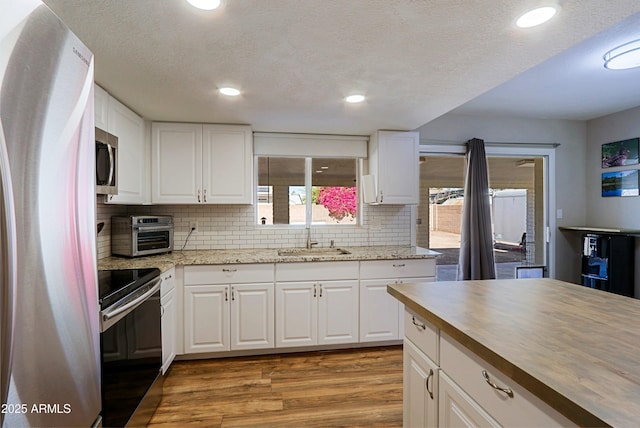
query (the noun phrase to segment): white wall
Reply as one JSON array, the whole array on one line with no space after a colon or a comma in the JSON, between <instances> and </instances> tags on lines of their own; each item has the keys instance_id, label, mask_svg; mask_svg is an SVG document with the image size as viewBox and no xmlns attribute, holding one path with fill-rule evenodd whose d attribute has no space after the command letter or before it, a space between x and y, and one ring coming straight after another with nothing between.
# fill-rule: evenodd
<instances>
[{"instance_id":1,"label":"white wall","mask_svg":"<svg viewBox=\"0 0 640 428\"><path fill-rule=\"evenodd\" d=\"M601 193L601 174L605 171L601 167L601 144L632 138L640 137L640 106L632 109L627 110L592 120L587 123L587 135L588 133L586 168L587 172L586 187L587 195L586 199L587 225L594 226L640 230L640 197L610 197L602 198ZM636 269L635 297L640 297L640 274ZM640 239L636 239L636 266L640 266ZM638 165L620 168L614 170L639 169Z\"/></svg>"},{"instance_id":2,"label":"white wall","mask_svg":"<svg viewBox=\"0 0 640 428\"><path fill-rule=\"evenodd\" d=\"M104 205L98 201L97 208L98 222L105 222L105 228L98 236L98 259L110 256L110 216L115 215L132 214L173 215L175 224L174 237L174 250L181 250L188 235L190 221L198 221L198 231L192 234L184 250L267 248L305 247L306 243L306 230L301 226L256 226L255 213L256 205L180 205L126 206ZM331 240L335 240L335 245L344 247L355 246L411 245L411 206L389 205L377 206L361 205L363 216L362 224L358 226L312 226L312 239L325 247L329 246Z\"/></svg>"},{"instance_id":3,"label":"white wall","mask_svg":"<svg viewBox=\"0 0 640 428\"><path fill-rule=\"evenodd\" d=\"M456 142L464 142L474 137L481 138L486 142L533 143L560 143L556 151L556 160L555 177L556 181L555 198L550 202L552 231L555 235L556 248L555 255L556 278L573 282L579 282L579 255L574 251L575 237L557 230L557 226L585 225L586 190L585 183L586 173L585 169L587 130L586 122L579 121L551 120L476 116L453 114L447 114L418 129L422 143L443 141ZM555 220L556 210L562 210L563 218Z\"/></svg>"}]
</instances>

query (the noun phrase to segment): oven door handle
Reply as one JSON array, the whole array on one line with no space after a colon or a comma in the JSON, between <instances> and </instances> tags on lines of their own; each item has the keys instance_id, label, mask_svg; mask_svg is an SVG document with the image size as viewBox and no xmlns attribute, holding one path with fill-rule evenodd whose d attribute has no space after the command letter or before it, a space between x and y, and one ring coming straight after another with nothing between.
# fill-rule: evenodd
<instances>
[{"instance_id":1,"label":"oven door handle","mask_svg":"<svg viewBox=\"0 0 640 428\"><path fill-rule=\"evenodd\" d=\"M173 228L173 226L166 225L162 226L152 226L138 225L134 225L132 228L137 229L138 233L143 232L152 232L163 231L167 231Z\"/></svg>"},{"instance_id":2,"label":"oven door handle","mask_svg":"<svg viewBox=\"0 0 640 428\"><path fill-rule=\"evenodd\" d=\"M103 323L108 321L124 312L134 309L148 299L152 295L160 289L161 282L161 278L156 278L158 279L152 280L154 283L149 290L140 296L129 302L110 311L104 312L102 314L102 319Z\"/></svg>"}]
</instances>

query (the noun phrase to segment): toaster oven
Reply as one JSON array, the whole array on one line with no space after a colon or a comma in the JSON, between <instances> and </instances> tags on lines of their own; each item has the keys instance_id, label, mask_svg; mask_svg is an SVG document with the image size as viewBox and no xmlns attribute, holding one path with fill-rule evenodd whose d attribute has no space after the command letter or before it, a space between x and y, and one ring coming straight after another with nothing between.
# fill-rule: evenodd
<instances>
[{"instance_id":1,"label":"toaster oven","mask_svg":"<svg viewBox=\"0 0 640 428\"><path fill-rule=\"evenodd\" d=\"M173 241L174 225L172 216L113 216L111 228L111 251L113 255L132 257L144 256L169 252L173 251Z\"/></svg>"}]
</instances>

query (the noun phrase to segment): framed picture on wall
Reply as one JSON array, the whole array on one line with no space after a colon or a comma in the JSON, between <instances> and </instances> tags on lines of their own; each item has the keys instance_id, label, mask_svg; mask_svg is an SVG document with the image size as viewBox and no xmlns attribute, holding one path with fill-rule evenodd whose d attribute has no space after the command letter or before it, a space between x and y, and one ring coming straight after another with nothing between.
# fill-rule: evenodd
<instances>
[{"instance_id":1,"label":"framed picture on wall","mask_svg":"<svg viewBox=\"0 0 640 428\"><path fill-rule=\"evenodd\" d=\"M639 178L638 169L634 170L628 170L604 173L602 173L602 196L605 197L620 196L624 197L629 196L639 196Z\"/></svg>"},{"instance_id":2,"label":"framed picture on wall","mask_svg":"<svg viewBox=\"0 0 640 428\"><path fill-rule=\"evenodd\" d=\"M640 138L633 138L625 140L608 143L602 145L602 168L605 168L621 166L634 165L639 163L638 153L639 149Z\"/></svg>"}]
</instances>

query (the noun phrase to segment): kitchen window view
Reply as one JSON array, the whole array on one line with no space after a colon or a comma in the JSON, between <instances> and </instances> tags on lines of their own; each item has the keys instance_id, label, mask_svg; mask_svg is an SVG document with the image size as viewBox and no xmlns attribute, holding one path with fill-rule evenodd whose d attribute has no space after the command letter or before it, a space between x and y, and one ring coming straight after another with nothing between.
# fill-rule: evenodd
<instances>
[{"instance_id":1,"label":"kitchen window view","mask_svg":"<svg viewBox=\"0 0 640 428\"><path fill-rule=\"evenodd\" d=\"M257 225L354 225L358 223L358 193L356 184L357 168L357 160L352 158L300 158L278 157L258 157L257 164L258 173L257 196Z\"/></svg>"},{"instance_id":2,"label":"kitchen window view","mask_svg":"<svg viewBox=\"0 0 640 428\"><path fill-rule=\"evenodd\" d=\"M544 265L545 244L543 238L544 213L543 158L487 157L488 167L492 223L497 279L515 278L516 267ZM459 254L461 219L464 193L465 157L459 156L420 156L420 186L421 200L418 209L417 241L419 246L433 249L443 254L436 259L436 281L455 280Z\"/></svg>"}]
</instances>

